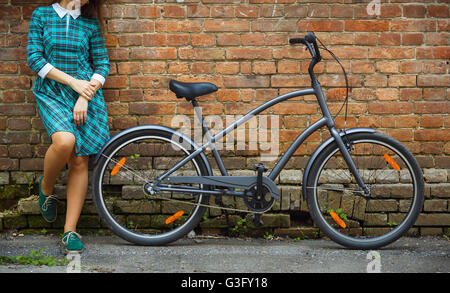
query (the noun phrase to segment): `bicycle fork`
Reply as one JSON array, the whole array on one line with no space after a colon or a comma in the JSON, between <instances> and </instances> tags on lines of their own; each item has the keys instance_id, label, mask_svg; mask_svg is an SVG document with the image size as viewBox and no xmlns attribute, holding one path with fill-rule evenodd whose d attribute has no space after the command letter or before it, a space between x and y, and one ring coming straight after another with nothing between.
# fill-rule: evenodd
<instances>
[{"instance_id":1,"label":"bicycle fork","mask_svg":"<svg viewBox=\"0 0 450 293\"><path fill-rule=\"evenodd\" d=\"M331 134L335 140L348 167L351 173L352 173L356 180L358 185L364 193L364 196L368 196L370 191L369 190L365 184L360 174L357 169L355 164L350 154L346 144L344 142L341 136L336 129L337 128L332 127L330 128L329 129Z\"/></svg>"},{"instance_id":2,"label":"bicycle fork","mask_svg":"<svg viewBox=\"0 0 450 293\"><path fill-rule=\"evenodd\" d=\"M364 193L364 196L368 196L370 192L359 173L353 160L341 136L334 126L334 121L328 108L326 104L320 84L312 75L312 86L315 92L315 94L322 112L326 120L326 124L332 136L335 140L348 167L350 171L354 176L356 180L358 185Z\"/></svg>"}]
</instances>

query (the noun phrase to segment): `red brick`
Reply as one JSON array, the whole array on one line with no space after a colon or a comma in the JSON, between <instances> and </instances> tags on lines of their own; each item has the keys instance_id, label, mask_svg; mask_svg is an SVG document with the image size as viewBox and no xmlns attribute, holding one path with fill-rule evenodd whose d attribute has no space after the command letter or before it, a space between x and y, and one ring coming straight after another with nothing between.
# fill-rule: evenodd
<instances>
[{"instance_id":1,"label":"red brick","mask_svg":"<svg viewBox=\"0 0 450 293\"><path fill-rule=\"evenodd\" d=\"M411 116L410 115L406 116L397 116L396 119L396 127L399 128L416 128L418 125L419 117L415 116Z\"/></svg>"},{"instance_id":2,"label":"red brick","mask_svg":"<svg viewBox=\"0 0 450 293\"><path fill-rule=\"evenodd\" d=\"M188 33L195 32L200 32L201 30L201 22L200 22L196 20L168 20L162 19L164 20L157 20L155 26L156 33L157 32L190 32Z\"/></svg>"},{"instance_id":3,"label":"red brick","mask_svg":"<svg viewBox=\"0 0 450 293\"><path fill-rule=\"evenodd\" d=\"M8 128L11 130L27 130L31 129L31 123L29 119L17 118L11 118L9 119L8 120Z\"/></svg>"},{"instance_id":4,"label":"red brick","mask_svg":"<svg viewBox=\"0 0 450 293\"><path fill-rule=\"evenodd\" d=\"M108 32L124 33L127 32L152 32L154 29L154 22L149 20L110 20L108 23Z\"/></svg>"},{"instance_id":5,"label":"red brick","mask_svg":"<svg viewBox=\"0 0 450 293\"><path fill-rule=\"evenodd\" d=\"M398 90L399 89L393 88L380 88L376 90L376 95L378 100L397 100L399 95Z\"/></svg>"},{"instance_id":6,"label":"red brick","mask_svg":"<svg viewBox=\"0 0 450 293\"><path fill-rule=\"evenodd\" d=\"M369 51L369 58L384 59L409 59L414 57L414 48L405 48L377 47L375 48L370 48Z\"/></svg>"},{"instance_id":7,"label":"red brick","mask_svg":"<svg viewBox=\"0 0 450 293\"><path fill-rule=\"evenodd\" d=\"M211 16L215 18L230 18L234 17L234 11L233 7L229 6L213 6L211 9Z\"/></svg>"},{"instance_id":8,"label":"red brick","mask_svg":"<svg viewBox=\"0 0 450 293\"><path fill-rule=\"evenodd\" d=\"M445 100L445 89L443 88L424 88L424 94L423 96L424 100Z\"/></svg>"},{"instance_id":9,"label":"red brick","mask_svg":"<svg viewBox=\"0 0 450 293\"><path fill-rule=\"evenodd\" d=\"M187 48L180 48L178 52L180 60L181 59L185 59L206 60L221 60L225 59L225 52L223 49L219 48L193 48L195 49Z\"/></svg>"},{"instance_id":10,"label":"red brick","mask_svg":"<svg viewBox=\"0 0 450 293\"><path fill-rule=\"evenodd\" d=\"M154 59L158 60L175 59L177 58L177 53L176 48L154 48L150 49L146 48L133 48L131 49L131 53L130 55L131 59L149 59L154 60Z\"/></svg>"},{"instance_id":11,"label":"red brick","mask_svg":"<svg viewBox=\"0 0 450 293\"><path fill-rule=\"evenodd\" d=\"M422 62L414 61L405 61L400 63L400 72L403 73L418 73L422 71Z\"/></svg>"},{"instance_id":12,"label":"red brick","mask_svg":"<svg viewBox=\"0 0 450 293\"><path fill-rule=\"evenodd\" d=\"M272 74L276 73L276 67L274 62L254 62L253 65L253 72L256 74Z\"/></svg>"},{"instance_id":13,"label":"red brick","mask_svg":"<svg viewBox=\"0 0 450 293\"><path fill-rule=\"evenodd\" d=\"M386 20L345 20L345 30L348 31L353 31L357 32L364 31L388 31L389 29L389 22Z\"/></svg>"},{"instance_id":14,"label":"red brick","mask_svg":"<svg viewBox=\"0 0 450 293\"><path fill-rule=\"evenodd\" d=\"M437 116L422 116L420 122L420 126L426 128L439 128L443 126L443 117Z\"/></svg>"},{"instance_id":15,"label":"red brick","mask_svg":"<svg viewBox=\"0 0 450 293\"><path fill-rule=\"evenodd\" d=\"M316 114L318 110L318 106L314 104L299 103L291 102L284 102L286 103L281 103L274 106L273 109L273 113L276 114Z\"/></svg>"},{"instance_id":16,"label":"red brick","mask_svg":"<svg viewBox=\"0 0 450 293\"><path fill-rule=\"evenodd\" d=\"M219 74L227 74L225 75L232 74L237 74L239 71L239 63L237 62L219 62L221 63L216 63L216 72Z\"/></svg>"},{"instance_id":17,"label":"red brick","mask_svg":"<svg viewBox=\"0 0 450 293\"><path fill-rule=\"evenodd\" d=\"M249 31L250 27L250 23L247 21L241 20L237 21L235 20L231 21L225 20L227 21L221 20L205 20L203 24L204 30L206 32L236 32Z\"/></svg>"},{"instance_id":18,"label":"red brick","mask_svg":"<svg viewBox=\"0 0 450 293\"><path fill-rule=\"evenodd\" d=\"M432 47L428 48L417 48L417 58L422 59L450 59L450 47Z\"/></svg>"},{"instance_id":19,"label":"red brick","mask_svg":"<svg viewBox=\"0 0 450 293\"><path fill-rule=\"evenodd\" d=\"M119 44L121 47L132 46L138 46L142 45L142 35L131 35L127 34L119 37Z\"/></svg>"},{"instance_id":20,"label":"red brick","mask_svg":"<svg viewBox=\"0 0 450 293\"><path fill-rule=\"evenodd\" d=\"M113 120L113 124L115 129L125 129L137 126L137 118L135 117L115 117Z\"/></svg>"},{"instance_id":21,"label":"red brick","mask_svg":"<svg viewBox=\"0 0 450 293\"><path fill-rule=\"evenodd\" d=\"M9 157L14 158L28 158L32 157L33 154L32 147L31 145L26 145L22 144L20 145L11 145L9 148Z\"/></svg>"},{"instance_id":22,"label":"red brick","mask_svg":"<svg viewBox=\"0 0 450 293\"><path fill-rule=\"evenodd\" d=\"M413 106L411 103L405 102L372 102L368 104L368 109L369 113L376 114L401 114L412 113Z\"/></svg>"},{"instance_id":23,"label":"red brick","mask_svg":"<svg viewBox=\"0 0 450 293\"><path fill-rule=\"evenodd\" d=\"M163 17L172 18L184 18L185 16L185 14L186 6L182 5L164 5L162 9L162 15Z\"/></svg>"},{"instance_id":24,"label":"red brick","mask_svg":"<svg viewBox=\"0 0 450 293\"><path fill-rule=\"evenodd\" d=\"M422 89L420 88L401 88L400 91L400 100L421 100L422 98Z\"/></svg>"},{"instance_id":25,"label":"red brick","mask_svg":"<svg viewBox=\"0 0 450 293\"><path fill-rule=\"evenodd\" d=\"M436 60L433 60L429 61L424 61L423 64L423 72L426 73L437 74L442 73L446 73L447 67L447 62L445 61Z\"/></svg>"},{"instance_id":26,"label":"red brick","mask_svg":"<svg viewBox=\"0 0 450 293\"><path fill-rule=\"evenodd\" d=\"M390 23L390 27L391 31L397 31L401 32L410 31L414 32L425 31L435 31L436 29L436 22L433 20L424 19L426 20L420 20L406 19L408 20L400 19L393 19Z\"/></svg>"},{"instance_id":27,"label":"red brick","mask_svg":"<svg viewBox=\"0 0 450 293\"><path fill-rule=\"evenodd\" d=\"M31 81L29 77L25 76L0 76L0 89L30 89L31 85Z\"/></svg>"},{"instance_id":28,"label":"red brick","mask_svg":"<svg viewBox=\"0 0 450 293\"><path fill-rule=\"evenodd\" d=\"M450 139L450 129L419 129L414 132L414 139L420 141L449 141Z\"/></svg>"},{"instance_id":29,"label":"red brick","mask_svg":"<svg viewBox=\"0 0 450 293\"><path fill-rule=\"evenodd\" d=\"M173 103L156 103L146 102L144 103L131 103L130 106L130 114L144 115L165 114L174 114L175 112L175 104Z\"/></svg>"},{"instance_id":30,"label":"red brick","mask_svg":"<svg viewBox=\"0 0 450 293\"><path fill-rule=\"evenodd\" d=\"M236 46L240 45L240 36L235 34L218 34L217 37L217 44L220 46Z\"/></svg>"},{"instance_id":31,"label":"red brick","mask_svg":"<svg viewBox=\"0 0 450 293\"><path fill-rule=\"evenodd\" d=\"M195 46L214 46L215 42L215 40L214 35L200 34L193 34L192 36L191 34L192 41L192 45Z\"/></svg>"},{"instance_id":32,"label":"red brick","mask_svg":"<svg viewBox=\"0 0 450 293\"><path fill-rule=\"evenodd\" d=\"M402 44L405 45L422 45L424 41L424 34L420 33L412 33L408 34L404 33L402 37Z\"/></svg>"},{"instance_id":33,"label":"red brick","mask_svg":"<svg viewBox=\"0 0 450 293\"><path fill-rule=\"evenodd\" d=\"M243 76L235 76L231 77L227 76L224 77L224 85L225 87L234 88L246 88L265 87L269 87L269 77L263 76L245 75Z\"/></svg>"},{"instance_id":34,"label":"red brick","mask_svg":"<svg viewBox=\"0 0 450 293\"><path fill-rule=\"evenodd\" d=\"M428 16L433 17L447 17L447 19L450 15L449 9L448 5L428 5L427 9L428 11Z\"/></svg>"},{"instance_id":35,"label":"red brick","mask_svg":"<svg viewBox=\"0 0 450 293\"><path fill-rule=\"evenodd\" d=\"M379 35L378 40L378 45L386 45L388 46L397 45L397 46L401 44L401 35L398 33L383 33Z\"/></svg>"},{"instance_id":36,"label":"red brick","mask_svg":"<svg viewBox=\"0 0 450 293\"><path fill-rule=\"evenodd\" d=\"M448 75L419 75L417 78L417 84L418 86L422 86L439 87L439 86L444 87L448 86L450 83L450 76Z\"/></svg>"},{"instance_id":37,"label":"red brick","mask_svg":"<svg viewBox=\"0 0 450 293\"><path fill-rule=\"evenodd\" d=\"M419 113L432 114L441 113L446 114L450 112L450 104L446 102L415 102L414 105L414 113Z\"/></svg>"},{"instance_id":38,"label":"red brick","mask_svg":"<svg viewBox=\"0 0 450 293\"><path fill-rule=\"evenodd\" d=\"M409 18L421 18L425 17L426 11L426 9L424 5L404 5L403 8L403 16Z\"/></svg>"},{"instance_id":39,"label":"red brick","mask_svg":"<svg viewBox=\"0 0 450 293\"><path fill-rule=\"evenodd\" d=\"M399 69L398 62L394 61L378 61L376 64L376 68L379 72L384 73L398 73L399 71Z\"/></svg>"},{"instance_id":40,"label":"red brick","mask_svg":"<svg viewBox=\"0 0 450 293\"><path fill-rule=\"evenodd\" d=\"M156 18L160 16L160 7L151 5L152 6L140 6L138 9L138 14L140 18Z\"/></svg>"},{"instance_id":41,"label":"red brick","mask_svg":"<svg viewBox=\"0 0 450 293\"><path fill-rule=\"evenodd\" d=\"M272 50L269 48L230 48L226 50L227 59L243 59L247 60L252 59L271 59L272 57Z\"/></svg>"},{"instance_id":42,"label":"red brick","mask_svg":"<svg viewBox=\"0 0 450 293\"><path fill-rule=\"evenodd\" d=\"M119 74L134 74L140 72L140 63L138 62L122 62L118 64L118 70Z\"/></svg>"},{"instance_id":43,"label":"red brick","mask_svg":"<svg viewBox=\"0 0 450 293\"><path fill-rule=\"evenodd\" d=\"M189 18L194 17L209 17L210 13L209 8L208 6L200 5L189 5L187 8L187 15Z\"/></svg>"},{"instance_id":44,"label":"red brick","mask_svg":"<svg viewBox=\"0 0 450 293\"><path fill-rule=\"evenodd\" d=\"M297 27L299 31L327 31L331 32L342 31L344 26L342 21L332 20L319 20L321 21L313 20L300 20L298 23Z\"/></svg>"},{"instance_id":45,"label":"red brick","mask_svg":"<svg viewBox=\"0 0 450 293\"><path fill-rule=\"evenodd\" d=\"M168 34L167 37L167 45L170 46L185 46L190 44L190 35L186 34Z\"/></svg>"}]
</instances>

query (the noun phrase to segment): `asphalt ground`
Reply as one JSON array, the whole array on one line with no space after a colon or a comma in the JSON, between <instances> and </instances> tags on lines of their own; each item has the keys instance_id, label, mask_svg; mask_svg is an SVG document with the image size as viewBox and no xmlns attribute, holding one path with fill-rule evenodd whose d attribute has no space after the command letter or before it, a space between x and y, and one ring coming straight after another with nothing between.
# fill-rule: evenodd
<instances>
[{"instance_id":1,"label":"asphalt ground","mask_svg":"<svg viewBox=\"0 0 450 293\"><path fill-rule=\"evenodd\" d=\"M71 257L72 262L79 266L44 266L9 264L0 264L0 273L65 273L70 272L93 273L365 273L371 272L392 273L450 273L450 241L442 237L402 238L384 248L373 251L347 249L329 240L303 240L296 242L290 239L276 239L270 240L262 239L220 238L186 238L165 246L154 247L133 245L115 236L84 236L82 239L86 250L76 257ZM14 237L3 233L0 237L0 256L8 256L29 255L30 250L44 249L42 254L61 259L66 254L58 235L27 235Z\"/></svg>"}]
</instances>

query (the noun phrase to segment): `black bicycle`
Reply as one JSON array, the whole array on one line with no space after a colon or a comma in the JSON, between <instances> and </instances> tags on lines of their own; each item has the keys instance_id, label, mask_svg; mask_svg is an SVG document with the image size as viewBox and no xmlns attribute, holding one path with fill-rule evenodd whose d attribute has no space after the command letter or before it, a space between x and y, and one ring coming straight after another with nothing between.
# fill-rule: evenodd
<instances>
[{"instance_id":1,"label":"black bicycle","mask_svg":"<svg viewBox=\"0 0 450 293\"><path fill-rule=\"evenodd\" d=\"M349 248L372 249L392 243L408 231L418 217L424 199L424 184L422 171L415 158L405 146L395 139L370 128L336 129L334 119L329 110L320 85L312 69L321 59L316 36L312 32L304 38L289 39L291 44L305 44L312 57L309 70L313 88L286 93L262 104L213 136L206 124L196 102L197 97L217 91L217 87L210 83L186 83L170 80L170 88L178 98L184 98L192 104L208 141L200 146L189 137L171 128L157 125L142 125L124 130L112 137L96 157L93 175L93 200L102 219L113 232L127 241L141 245L163 245L183 237L198 225L208 207L254 213L254 224L261 225L260 215L269 210L280 196L275 180L299 146L313 133L326 125L331 136L319 146L311 156L303 173L302 196L307 202L311 218L323 233L336 242ZM215 145L218 141L254 116L280 102L303 95L316 95L323 117L299 134L266 177L267 169L262 163L255 165L256 176L230 176ZM214 176L205 152L208 147L220 171L221 176ZM240 203L223 205L223 197L238 199ZM340 63L338 58L319 41L322 49L327 50ZM347 86L347 96L343 105L347 111L348 83L344 70ZM214 198L215 205L210 204L210 198Z\"/></svg>"}]
</instances>

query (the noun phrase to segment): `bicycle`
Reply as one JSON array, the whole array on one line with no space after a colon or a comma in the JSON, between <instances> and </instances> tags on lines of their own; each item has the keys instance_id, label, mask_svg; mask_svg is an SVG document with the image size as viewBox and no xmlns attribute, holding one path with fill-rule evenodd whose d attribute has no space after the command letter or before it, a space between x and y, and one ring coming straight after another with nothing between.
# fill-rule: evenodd
<instances>
[{"instance_id":1,"label":"bicycle","mask_svg":"<svg viewBox=\"0 0 450 293\"><path fill-rule=\"evenodd\" d=\"M266 102L252 110L218 133L212 136L198 108L197 97L217 91L217 87L210 83L185 83L171 80L169 86L178 98L184 98L192 104L208 141L200 146L183 134L169 127L157 125L141 125L121 131L109 141L95 158L92 184L94 202L101 218L114 233L127 241L140 245L164 245L185 236L199 224L207 208L212 207L227 210L242 211L235 206L224 206L222 196L231 196L244 202L247 212L254 213L254 225L262 225L260 215L269 210L280 196L275 180L299 146L313 133L326 125L331 136L319 146L311 156L303 172L302 197L306 202L313 221L326 236L338 243L349 248L368 249L378 248L393 242L406 233L416 220L423 204L424 192L423 174L415 158L405 146L395 139L370 128L336 129L334 119L329 110L320 85L314 73L314 66L322 60L315 34L310 32L305 38L290 39L290 44L304 44L313 58L308 68L312 87L284 94ZM278 103L304 95L316 95L323 116L298 135L267 176L263 174L268 170L262 163L255 165L256 176L229 176L222 159L214 143L256 115ZM204 151L209 147L220 171L221 176L215 176ZM327 50L340 64L339 59L319 41L323 49ZM340 110L348 102L348 84L347 80L347 96ZM209 203L210 197L215 197L216 206Z\"/></svg>"}]
</instances>

